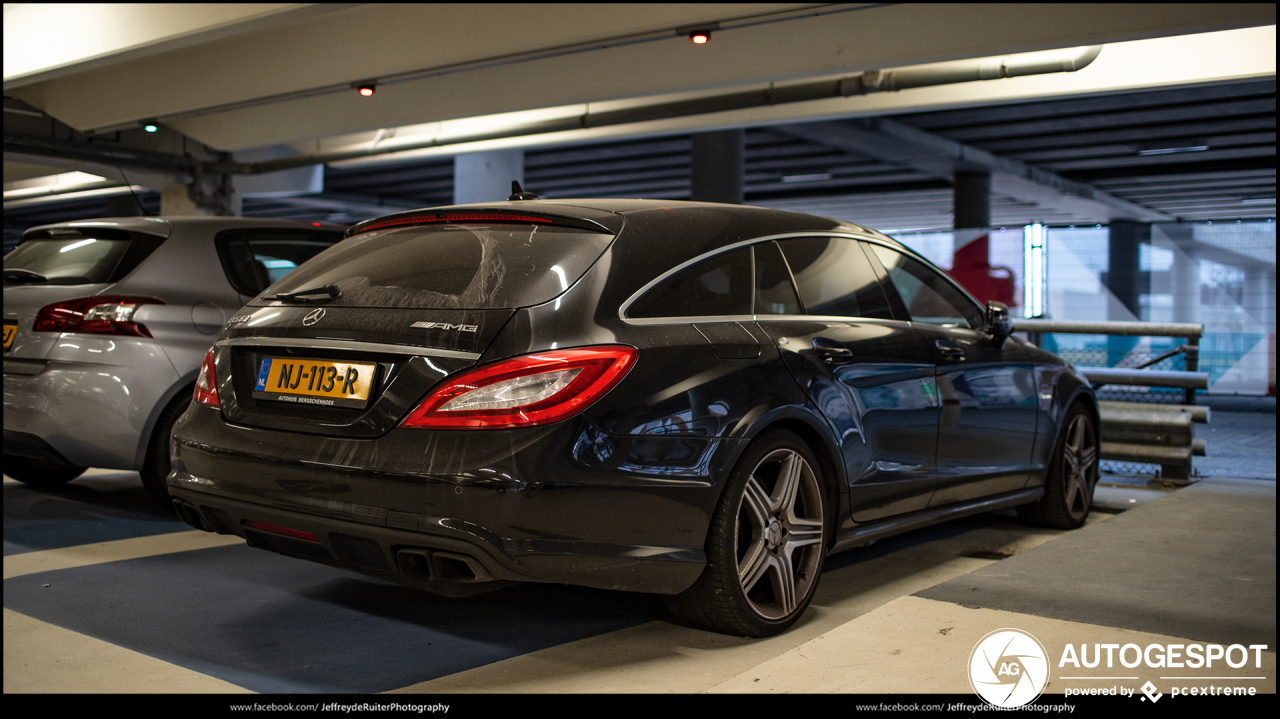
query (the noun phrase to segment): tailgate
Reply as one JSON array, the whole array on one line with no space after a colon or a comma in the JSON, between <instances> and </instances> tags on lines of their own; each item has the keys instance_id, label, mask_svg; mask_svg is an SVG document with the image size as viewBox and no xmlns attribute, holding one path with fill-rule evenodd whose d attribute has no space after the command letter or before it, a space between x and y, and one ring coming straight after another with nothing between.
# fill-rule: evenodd
<instances>
[{"instance_id":1,"label":"tailgate","mask_svg":"<svg viewBox=\"0 0 1280 719\"><path fill-rule=\"evenodd\" d=\"M274 429L344 437L376 437L390 430L432 387L449 375L473 366L515 310L442 310L321 307L304 305L246 308L232 319L215 348L222 415L232 423Z\"/></svg>"}]
</instances>

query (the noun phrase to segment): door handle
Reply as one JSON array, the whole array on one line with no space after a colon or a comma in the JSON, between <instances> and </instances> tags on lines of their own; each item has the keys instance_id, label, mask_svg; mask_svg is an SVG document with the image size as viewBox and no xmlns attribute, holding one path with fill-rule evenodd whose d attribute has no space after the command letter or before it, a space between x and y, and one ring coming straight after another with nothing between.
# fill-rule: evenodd
<instances>
[{"instance_id":1,"label":"door handle","mask_svg":"<svg viewBox=\"0 0 1280 719\"><path fill-rule=\"evenodd\" d=\"M934 346L938 349L944 360L955 361L964 361L965 357L965 352L962 347L948 340L937 339Z\"/></svg>"},{"instance_id":2,"label":"door handle","mask_svg":"<svg viewBox=\"0 0 1280 719\"><path fill-rule=\"evenodd\" d=\"M839 342L823 337L817 337L812 340L812 345L816 353L826 364L844 364L852 361L854 357L853 352Z\"/></svg>"}]
</instances>

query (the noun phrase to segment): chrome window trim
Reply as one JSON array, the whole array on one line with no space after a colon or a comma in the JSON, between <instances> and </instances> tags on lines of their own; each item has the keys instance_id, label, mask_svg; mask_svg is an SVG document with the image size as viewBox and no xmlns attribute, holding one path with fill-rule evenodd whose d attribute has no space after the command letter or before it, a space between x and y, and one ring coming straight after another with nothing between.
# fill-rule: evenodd
<instances>
[{"instance_id":1,"label":"chrome window trim","mask_svg":"<svg viewBox=\"0 0 1280 719\"><path fill-rule=\"evenodd\" d=\"M873 243L901 252L905 250L910 255L923 258L909 248L871 235L826 230L792 232L759 237L738 241L694 257L668 270L644 285L621 304L618 313L619 320L630 325L674 324L692 321L756 321L761 318L802 317L775 315L747 315L701 317L627 318L626 313L632 304L648 291L675 274L693 265L716 256L742 248L769 241L806 237L833 237ZM752 258L752 300L754 309L754 252ZM797 299L804 304L797 291ZM815 316L804 315L803 317L811 319ZM851 318L833 318L845 321ZM932 265L925 259L926 264Z\"/></svg>"},{"instance_id":2,"label":"chrome window trim","mask_svg":"<svg viewBox=\"0 0 1280 719\"><path fill-rule=\"evenodd\" d=\"M462 351L392 344L364 342L353 340L337 340L294 338L251 337L223 339L215 343L214 347L229 346L239 346L282 347L306 349L336 349L406 355L463 359L474 361L480 358L481 354Z\"/></svg>"},{"instance_id":3,"label":"chrome window trim","mask_svg":"<svg viewBox=\"0 0 1280 719\"><path fill-rule=\"evenodd\" d=\"M760 315L738 315L692 316L653 318L637 318L623 320L628 324L637 326L686 324L693 323L789 321L794 322L824 322L893 323L910 326L912 322L886 318L816 315L792 315L762 314Z\"/></svg>"}]
</instances>

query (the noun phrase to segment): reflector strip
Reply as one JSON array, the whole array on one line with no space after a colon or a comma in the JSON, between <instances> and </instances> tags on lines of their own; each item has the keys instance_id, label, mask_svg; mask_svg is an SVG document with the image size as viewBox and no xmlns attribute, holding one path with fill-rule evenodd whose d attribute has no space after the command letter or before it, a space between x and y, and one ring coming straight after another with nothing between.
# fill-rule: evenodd
<instances>
[{"instance_id":1,"label":"reflector strip","mask_svg":"<svg viewBox=\"0 0 1280 719\"><path fill-rule=\"evenodd\" d=\"M307 532L270 524L254 520L242 519L242 525L249 528L290 537L295 538L318 542L318 538L314 534Z\"/></svg>"}]
</instances>

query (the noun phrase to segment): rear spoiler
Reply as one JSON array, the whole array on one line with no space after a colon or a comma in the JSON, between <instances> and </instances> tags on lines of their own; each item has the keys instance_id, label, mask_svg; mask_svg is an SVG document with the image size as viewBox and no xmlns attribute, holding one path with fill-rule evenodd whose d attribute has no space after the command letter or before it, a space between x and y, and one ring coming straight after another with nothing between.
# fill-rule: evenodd
<instances>
[{"instance_id":1,"label":"rear spoiler","mask_svg":"<svg viewBox=\"0 0 1280 719\"><path fill-rule=\"evenodd\" d=\"M386 228L433 224L523 224L573 227L616 235L617 230L591 219L547 213L484 208L480 209L465 209L413 210L364 221L352 226L345 235L349 237L365 232Z\"/></svg>"}]
</instances>

